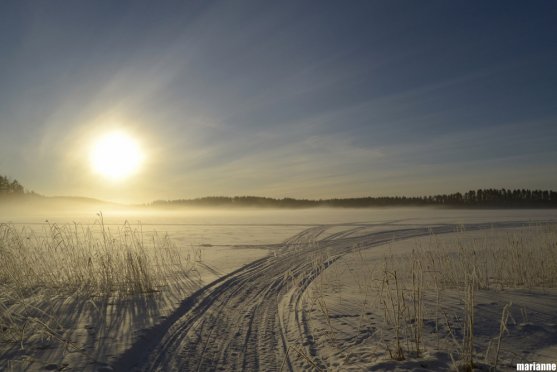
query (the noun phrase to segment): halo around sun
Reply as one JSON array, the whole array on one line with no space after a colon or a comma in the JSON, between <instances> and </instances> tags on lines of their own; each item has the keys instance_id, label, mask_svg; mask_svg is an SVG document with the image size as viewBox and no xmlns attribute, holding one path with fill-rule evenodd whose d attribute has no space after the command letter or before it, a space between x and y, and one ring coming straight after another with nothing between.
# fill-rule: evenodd
<instances>
[{"instance_id":1,"label":"halo around sun","mask_svg":"<svg viewBox=\"0 0 557 372\"><path fill-rule=\"evenodd\" d=\"M123 132L112 132L101 137L94 142L90 152L90 163L93 170L97 173L111 180L117 181L122 180L136 173L139 169L143 160L144 156L137 142L134 138Z\"/></svg>"}]
</instances>

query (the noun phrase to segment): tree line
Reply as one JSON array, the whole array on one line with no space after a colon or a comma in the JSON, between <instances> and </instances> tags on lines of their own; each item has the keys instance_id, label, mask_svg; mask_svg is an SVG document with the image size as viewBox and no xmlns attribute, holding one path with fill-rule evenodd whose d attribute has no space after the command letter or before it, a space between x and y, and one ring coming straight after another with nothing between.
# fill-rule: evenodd
<instances>
[{"instance_id":1,"label":"tree line","mask_svg":"<svg viewBox=\"0 0 557 372\"><path fill-rule=\"evenodd\" d=\"M280 199L264 197L248 196L224 197L224 196L189 199L169 200L165 201L161 200L153 202L153 206L178 206L201 207L253 207L286 208L331 207L359 208L364 207L411 206L479 207L500 207L505 208L550 207L557 208L557 192L549 190L512 189L485 189L471 190L463 194L459 192L451 194L441 194L428 196L408 197L404 196L321 199L317 200L285 198Z\"/></svg>"},{"instance_id":2,"label":"tree line","mask_svg":"<svg viewBox=\"0 0 557 372\"><path fill-rule=\"evenodd\" d=\"M11 181L8 177L0 175L0 195L20 195L25 193L25 190L23 186L16 180Z\"/></svg>"},{"instance_id":3,"label":"tree line","mask_svg":"<svg viewBox=\"0 0 557 372\"><path fill-rule=\"evenodd\" d=\"M191 199L163 200L155 201L149 205L156 206L223 207L251 207L284 208L334 207L355 208L400 206L434 206L457 207L485 207L508 208L557 208L557 192L552 190L510 189L496 189L490 188L473 190L463 193L442 194L427 196L420 196L414 197L400 196L318 199L320 200L285 198L275 198L252 196L240 196L230 197L220 196ZM32 194L36 196L33 192L29 193L17 180L11 180L7 177L0 175L0 197Z\"/></svg>"}]
</instances>

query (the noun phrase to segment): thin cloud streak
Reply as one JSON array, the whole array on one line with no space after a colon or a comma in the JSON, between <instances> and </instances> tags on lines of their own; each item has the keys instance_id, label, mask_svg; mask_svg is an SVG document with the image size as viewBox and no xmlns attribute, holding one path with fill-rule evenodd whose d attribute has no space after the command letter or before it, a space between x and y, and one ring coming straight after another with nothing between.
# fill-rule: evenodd
<instances>
[{"instance_id":1,"label":"thin cloud streak","mask_svg":"<svg viewBox=\"0 0 557 372\"><path fill-rule=\"evenodd\" d=\"M28 187L47 194L81 194L111 199L140 201L194 196L252 194L273 196L320 197L430 193L507 183L521 187L557 188L557 179L550 165L557 163L555 122L557 110L553 94L557 76L552 62L557 55L551 36L557 30L551 15L556 13L553 6L528 7L508 2L503 13L497 4L395 4L391 2L322 3L318 8L294 1L265 5L250 1L240 4L219 1L208 4L170 3L88 4L82 9L63 2L52 7L33 5L4 5L0 17L10 37L3 36L0 99L0 172L16 178ZM88 169L86 147L95 136L116 126L131 132L144 144L150 159L131 187L109 185ZM6 14L20 14L16 21L7 21Z\"/></svg>"}]
</instances>

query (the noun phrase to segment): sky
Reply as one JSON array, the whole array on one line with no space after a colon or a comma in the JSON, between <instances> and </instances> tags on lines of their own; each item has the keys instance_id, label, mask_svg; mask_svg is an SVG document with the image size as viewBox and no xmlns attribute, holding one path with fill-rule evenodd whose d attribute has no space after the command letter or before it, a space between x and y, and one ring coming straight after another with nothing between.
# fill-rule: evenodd
<instances>
[{"instance_id":1,"label":"sky","mask_svg":"<svg viewBox=\"0 0 557 372\"><path fill-rule=\"evenodd\" d=\"M510 188L557 189L557 3L553 1L183 1L50 1L0 1L0 173L43 195L85 196L124 202L215 196L253 195L276 197L317 198L450 193L480 188ZM143 151L143 163L134 175L116 182L96 173L89 161L92 142L114 129L132 136Z\"/></svg>"}]
</instances>

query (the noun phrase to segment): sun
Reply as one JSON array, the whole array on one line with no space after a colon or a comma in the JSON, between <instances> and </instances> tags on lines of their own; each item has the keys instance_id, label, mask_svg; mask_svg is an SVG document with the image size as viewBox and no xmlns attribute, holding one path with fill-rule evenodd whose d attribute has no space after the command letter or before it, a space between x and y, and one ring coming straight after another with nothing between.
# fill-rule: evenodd
<instances>
[{"instance_id":1,"label":"sun","mask_svg":"<svg viewBox=\"0 0 557 372\"><path fill-rule=\"evenodd\" d=\"M124 132L112 132L103 136L96 140L91 148L90 155L90 163L93 170L111 180L117 181L122 180L136 173L139 169L144 158L144 155L137 141L132 137Z\"/></svg>"}]
</instances>

